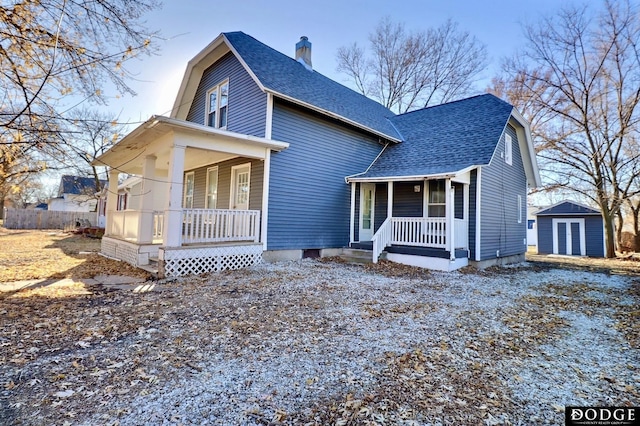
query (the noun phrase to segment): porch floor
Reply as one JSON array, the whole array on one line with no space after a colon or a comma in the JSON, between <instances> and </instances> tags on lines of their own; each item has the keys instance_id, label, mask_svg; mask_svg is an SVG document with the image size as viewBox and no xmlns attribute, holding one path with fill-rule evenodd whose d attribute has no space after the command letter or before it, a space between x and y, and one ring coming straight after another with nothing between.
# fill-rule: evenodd
<instances>
[{"instance_id":1,"label":"porch floor","mask_svg":"<svg viewBox=\"0 0 640 426\"><path fill-rule=\"evenodd\" d=\"M448 259L450 254L447 250L440 248L423 247L407 246L393 245L385 248L385 251L389 253L394 253L439 258ZM468 250L462 249L455 249L455 258L457 259L468 258L469 254Z\"/></svg>"},{"instance_id":2,"label":"porch floor","mask_svg":"<svg viewBox=\"0 0 640 426\"><path fill-rule=\"evenodd\" d=\"M448 259L450 253L444 249L440 248L394 245L393 245L385 248L384 252L391 253L414 255L428 257L433 257L437 258ZM362 250L373 250L373 243L368 241L363 242L355 242L350 244L350 248ZM469 251L465 249L455 249L455 258L460 259L469 257Z\"/></svg>"}]
</instances>

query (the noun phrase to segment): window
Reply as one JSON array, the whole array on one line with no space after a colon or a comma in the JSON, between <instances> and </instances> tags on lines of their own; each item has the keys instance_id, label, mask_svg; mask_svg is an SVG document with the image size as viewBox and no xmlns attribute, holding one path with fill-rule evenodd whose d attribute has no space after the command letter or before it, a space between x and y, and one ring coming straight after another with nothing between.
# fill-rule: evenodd
<instances>
[{"instance_id":1,"label":"window","mask_svg":"<svg viewBox=\"0 0 640 426\"><path fill-rule=\"evenodd\" d=\"M505 162L510 165L512 165L512 139L510 135L506 134L505 137Z\"/></svg>"},{"instance_id":2,"label":"window","mask_svg":"<svg viewBox=\"0 0 640 426\"><path fill-rule=\"evenodd\" d=\"M189 172L185 174L184 187L184 191L183 208L193 208L194 183L194 179L195 177L194 172Z\"/></svg>"},{"instance_id":3,"label":"window","mask_svg":"<svg viewBox=\"0 0 640 426\"><path fill-rule=\"evenodd\" d=\"M517 197L518 217L518 223L522 223L522 197L523 196L519 195Z\"/></svg>"},{"instance_id":4,"label":"window","mask_svg":"<svg viewBox=\"0 0 640 426\"><path fill-rule=\"evenodd\" d=\"M225 129L227 125L229 83L228 80L214 87L207 92L207 115L205 124L212 127Z\"/></svg>"},{"instance_id":5,"label":"window","mask_svg":"<svg viewBox=\"0 0 640 426\"><path fill-rule=\"evenodd\" d=\"M207 190L206 197L206 204L205 208L210 209L215 209L217 202L218 173L218 167L212 167L207 169L207 179L206 186Z\"/></svg>"},{"instance_id":6,"label":"window","mask_svg":"<svg viewBox=\"0 0 640 426\"><path fill-rule=\"evenodd\" d=\"M118 194L117 199L117 203L116 210L120 211L128 209L127 208L128 194L126 193L122 193L124 194Z\"/></svg>"},{"instance_id":7,"label":"window","mask_svg":"<svg viewBox=\"0 0 640 426\"><path fill-rule=\"evenodd\" d=\"M445 217L446 209L445 180L430 180L429 183L428 210L428 217Z\"/></svg>"},{"instance_id":8,"label":"window","mask_svg":"<svg viewBox=\"0 0 640 426\"><path fill-rule=\"evenodd\" d=\"M233 166L231 172L231 187L230 198L231 204L230 208L233 209L245 210L249 209L250 174L251 164L247 163L242 165Z\"/></svg>"},{"instance_id":9,"label":"window","mask_svg":"<svg viewBox=\"0 0 640 426\"><path fill-rule=\"evenodd\" d=\"M527 223L528 227L528 229L532 230L535 229L535 220L529 219Z\"/></svg>"}]
</instances>

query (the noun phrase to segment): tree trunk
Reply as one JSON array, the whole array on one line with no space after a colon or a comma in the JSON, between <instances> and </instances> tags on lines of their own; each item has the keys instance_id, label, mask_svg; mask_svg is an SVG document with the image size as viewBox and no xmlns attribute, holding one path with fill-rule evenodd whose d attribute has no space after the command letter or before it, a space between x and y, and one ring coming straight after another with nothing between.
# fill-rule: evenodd
<instances>
[{"instance_id":1,"label":"tree trunk","mask_svg":"<svg viewBox=\"0 0 640 426\"><path fill-rule=\"evenodd\" d=\"M624 221L623 215L621 210L618 210L617 214L616 215L617 219L616 236L616 240L617 246L619 250L622 250L623 245L622 236L623 231Z\"/></svg>"},{"instance_id":2,"label":"tree trunk","mask_svg":"<svg viewBox=\"0 0 640 426\"><path fill-rule=\"evenodd\" d=\"M605 249L605 258L616 258L615 247L615 239L614 222L613 217L608 209L602 209L602 215L604 223L605 233Z\"/></svg>"},{"instance_id":3,"label":"tree trunk","mask_svg":"<svg viewBox=\"0 0 640 426\"><path fill-rule=\"evenodd\" d=\"M633 220L633 227L634 243L633 250L636 252L640 252L640 216L639 218L640 212L640 203L638 208L634 208L632 204L631 208Z\"/></svg>"}]
</instances>

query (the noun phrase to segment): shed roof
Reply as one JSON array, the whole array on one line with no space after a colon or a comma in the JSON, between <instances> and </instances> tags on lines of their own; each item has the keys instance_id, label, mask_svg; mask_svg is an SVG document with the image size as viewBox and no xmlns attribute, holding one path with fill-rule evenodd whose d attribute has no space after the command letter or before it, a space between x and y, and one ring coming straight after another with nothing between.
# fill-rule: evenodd
<instances>
[{"instance_id":1,"label":"shed roof","mask_svg":"<svg viewBox=\"0 0 640 426\"><path fill-rule=\"evenodd\" d=\"M534 213L537 216L585 216L587 215L600 216L601 212L598 210L578 203L570 200L566 200L558 203Z\"/></svg>"}]
</instances>

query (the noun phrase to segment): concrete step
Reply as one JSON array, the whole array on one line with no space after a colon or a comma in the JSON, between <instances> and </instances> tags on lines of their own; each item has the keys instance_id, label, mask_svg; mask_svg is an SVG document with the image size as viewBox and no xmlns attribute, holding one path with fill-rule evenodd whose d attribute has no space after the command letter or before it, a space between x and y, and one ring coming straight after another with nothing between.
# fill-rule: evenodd
<instances>
[{"instance_id":1,"label":"concrete step","mask_svg":"<svg viewBox=\"0 0 640 426\"><path fill-rule=\"evenodd\" d=\"M149 264L147 265L138 265L138 268L142 269L148 272L152 275L153 278L157 279L159 270L158 265L158 261L156 260L152 260L152 258L149 259Z\"/></svg>"},{"instance_id":2,"label":"concrete step","mask_svg":"<svg viewBox=\"0 0 640 426\"><path fill-rule=\"evenodd\" d=\"M349 263L360 263L358 264L372 263L372 250L357 249L349 248L344 248L342 255L339 256L340 258Z\"/></svg>"},{"instance_id":3,"label":"concrete step","mask_svg":"<svg viewBox=\"0 0 640 426\"><path fill-rule=\"evenodd\" d=\"M363 249L349 248L343 248L342 251L342 255L359 257L372 256L372 250Z\"/></svg>"}]
</instances>

